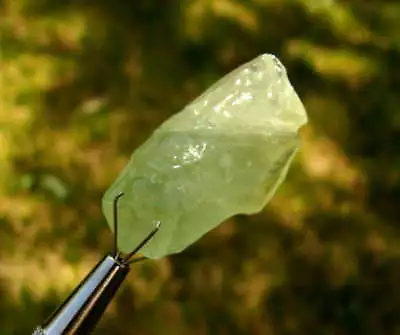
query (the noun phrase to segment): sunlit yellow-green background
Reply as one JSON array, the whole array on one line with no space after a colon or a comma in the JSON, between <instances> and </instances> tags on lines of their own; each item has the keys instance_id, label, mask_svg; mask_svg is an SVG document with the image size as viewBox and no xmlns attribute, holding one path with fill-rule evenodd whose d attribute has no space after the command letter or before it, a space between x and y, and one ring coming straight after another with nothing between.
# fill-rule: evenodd
<instances>
[{"instance_id":1,"label":"sunlit yellow-green background","mask_svg":"<svg viewBox=\"0 0 400 335\"><path fill-rule=\"evenodd\" d=\"M36 325L42 322L112 245L112 237L100 210L101 196L121 170L131 154L163 120L179 110L220 76L261 53L275 53L286 66L291 80L308 109L310 123L302 132L303 144L286 182L263 213L252 217L237 217L221 225L183 253L159 261L137 264L96 330L96 334L180 335L305 334L327 335L348 334L387 335L400 333L400 2L379 0L194 0L188 1L156 0L2 0L0 13L0 335L29 334Z\"/></svg>"}]
</instances>

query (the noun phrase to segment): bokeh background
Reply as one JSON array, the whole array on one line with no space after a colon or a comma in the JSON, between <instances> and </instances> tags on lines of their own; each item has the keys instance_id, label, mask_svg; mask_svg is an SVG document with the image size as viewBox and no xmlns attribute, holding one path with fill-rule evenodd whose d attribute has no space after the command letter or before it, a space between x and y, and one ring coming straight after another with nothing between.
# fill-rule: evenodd
<instances>
[{"instance_id":1,"label":"bokeh background","mask_svg":"<svg viewBox=\"0 0 400 335\"><path fill-rule=\"evenodd\" d=\"M101 195L118 175L132 153L162 121L179 110L218 78L242 63L264 52L275 53L287 68L291 81L308 109L310 124L302 131L303 145L285 183L263 213L249 217L240 216L225 222L183 253L159 261L138 263L94 334L193 335L220 334L297 334L400 334L400 2L379 0L247 0L194 0L190 1L156 0L2 0L0 4L1 65L0 134L0 335L29 334L35 326L43 321L112 245L112 236L105 223L100 208Z\"/></svg>"}]
</instances>

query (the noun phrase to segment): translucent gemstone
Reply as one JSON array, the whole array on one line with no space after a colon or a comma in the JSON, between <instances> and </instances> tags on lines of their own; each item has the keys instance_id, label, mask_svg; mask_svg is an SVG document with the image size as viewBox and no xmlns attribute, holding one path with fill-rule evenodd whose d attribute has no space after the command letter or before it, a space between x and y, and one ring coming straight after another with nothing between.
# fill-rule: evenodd
<instances>
[{"instance_id":1,"label":"translucent gemstone","mask_svg":"<svg viewBox=\"0 0 400 335\"><path fill-rule=\"evenodd\" d=\"M225 76L182 110L162 124L143 145L134 152L128 164L113 185L107 191L102 200L103 212L111 228L113 224L113 199L121 192L125 192L119 203L119 249L124 252L131 252L157 223L161 222L160 229L151 241L140 252L150 258L158 258L182 251L224 220L236 214L252 214L262 210L286 176L290 164L299 146L298 129L307 122L305 109L287 77L285 68L274 55L264 54L245 64Z\"/></svg>"}]
</instances>

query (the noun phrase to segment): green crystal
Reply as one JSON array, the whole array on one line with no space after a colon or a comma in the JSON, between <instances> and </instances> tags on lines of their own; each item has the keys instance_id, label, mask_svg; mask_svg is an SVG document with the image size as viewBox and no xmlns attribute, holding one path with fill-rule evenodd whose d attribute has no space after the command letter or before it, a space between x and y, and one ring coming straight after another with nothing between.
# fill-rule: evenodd
<instances>
[{"instance_id":1,"label":"green crystal","mask_svg":"<svg viewBox=\"0 0 400 335\"><path fill-rule=\"evenodd\" d=\"M288 79L285 68L274 55L264 54L241 66L221 79L198 98L161 125L145 143L134 152L128 164L113 185L107 191L102 200L103 211L109 225L113 228L113 200L120 192L124 192L118 207L119 223L118 246L122 252L131 252L157 223L161 222L160 230L140 252L148 258L157 258L180 252L223 221L236 214L252 214L262 210L286 176L290 164L299 146L298 129L307 122L305 109Z\"/></svg>"}]
</instances>

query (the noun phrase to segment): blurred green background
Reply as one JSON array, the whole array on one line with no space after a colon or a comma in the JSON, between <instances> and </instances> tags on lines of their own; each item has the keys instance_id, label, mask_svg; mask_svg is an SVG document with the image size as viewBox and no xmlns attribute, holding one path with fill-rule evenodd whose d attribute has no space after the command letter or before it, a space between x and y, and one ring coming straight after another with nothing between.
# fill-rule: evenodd
<instances>
[{"instance_id":1,"label":"blurred green background","mask_svg":"<svg viewBox=\"0 0 400 335\"><path fill-rule=\"evenodd\" d=\"M303 144L286 182L263 213L250 217L240 216L226 222L181 254L157 261L137 264L97 329L96 334L180 335L240 334L400 334L400 1L360 0L194 0L190 1L154 0L2 0L0 4L1 65L0 142L0 335L29 334L36 325L42 322L112 245L112 237L100 210L101 195L123 168L133 150L141 144L162 121L179 110L218 78L242 63L264 52L275 53L288 69L289 77L308 109L310 124L302 131Z\"/></svg>"}]
</instances>

